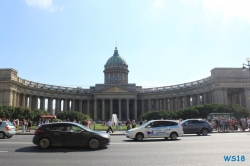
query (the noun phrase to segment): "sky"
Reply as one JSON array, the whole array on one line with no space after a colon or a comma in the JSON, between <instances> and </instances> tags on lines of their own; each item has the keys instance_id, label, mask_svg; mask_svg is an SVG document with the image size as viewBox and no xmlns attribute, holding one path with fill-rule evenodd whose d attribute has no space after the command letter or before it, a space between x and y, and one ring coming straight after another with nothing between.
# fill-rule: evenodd
<instances>
[{"instance_id":1,"label":"sky","mask_svg":"<svg viewBox=\"0 0 250 166\"><path fill-rule=\"evenodd\" d=\"M88 88L95 85L104 83L104 65L113 54L116 44L120 55L128 63L129 75L128 81L144 88L149 88L187 83L209 77L212 69L217 67L230 68L241 68L243 63L247 63L246 58L250 58L250 0L128 0L124 1L114 0L83 0L79 1L57 0L0 0L0 68L12 68L18 71L18 76L23 79L40 83L59 86Z\"/></svg>"}]
</instances>

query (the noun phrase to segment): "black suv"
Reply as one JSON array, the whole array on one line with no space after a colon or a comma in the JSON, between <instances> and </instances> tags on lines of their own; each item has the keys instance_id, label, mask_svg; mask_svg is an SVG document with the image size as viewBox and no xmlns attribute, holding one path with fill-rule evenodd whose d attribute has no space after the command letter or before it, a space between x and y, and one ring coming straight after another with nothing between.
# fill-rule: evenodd
<instances>
[{"instance_id":1,"label":"black suv","mask_svg":"<svg viewBox=\"0 0 250 166\"><path fill-rule=\"evenodd\" d=\"M212 132L213 128L212 124L206 121L207 120L199 119L188 119L181 122L181 123L183 127L183 130L184 134L195 134L199 135L201 134L205 136L206 134L207 136L207 134Z\"/></svg>"},{"instance_id":2,"label":"black suv","mask_svg":"<svg viewBox=\"0 0 250 166\"><path fill-rule=\"evenodd\" d=\"M100 132L94 131L80 124L71 122L59 122L57 123L50 123L41 125L35 132L35 135L33 139L33 143L44 149L48 148L51 146L66 146L73 147L71 146L84 147L89 147L93 149L104 147L109 144L110 140L110 135L104 132Z\"/></svg>"}]
</instances>

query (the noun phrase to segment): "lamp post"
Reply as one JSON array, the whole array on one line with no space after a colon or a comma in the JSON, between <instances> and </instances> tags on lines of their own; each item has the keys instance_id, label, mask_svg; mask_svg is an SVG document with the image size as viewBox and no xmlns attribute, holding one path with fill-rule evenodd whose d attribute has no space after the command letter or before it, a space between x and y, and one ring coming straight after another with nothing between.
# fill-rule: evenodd
<instances>
[{"instance_id":1,"label":"lamp post","mask_svg":"<svg viewBox=\"0 0 250 166\"><path fill-rule=\"evenodd\" d=\"M243 63L242 71L246 71L247 70L246 65L249 69L249 75L250 73L250 58L248 58L246 59L247 63L248 64L245 64Z\"/></svg>"}]
</instances>

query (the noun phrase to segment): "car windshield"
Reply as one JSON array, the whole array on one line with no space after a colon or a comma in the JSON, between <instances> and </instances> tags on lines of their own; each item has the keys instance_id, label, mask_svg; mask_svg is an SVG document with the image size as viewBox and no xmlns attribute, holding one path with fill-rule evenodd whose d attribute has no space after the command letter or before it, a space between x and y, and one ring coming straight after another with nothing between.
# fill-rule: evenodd
<instances>
[{"instance_id":1,"label":"car windshield","mask_svg":"<svg viewBox=\"0 0 250 166\"><path fill-rule=\"evenodd\" d=\"M153 121L149 121L147 122L142 124L139 128L145 127L146 126L152 122Z\"/></svg>"},{"instance_id":2,"label":"car windshield","mask_svg":"<svg viewBox=\"0 0 250 166\"><path fill-rule=\"evenodd\" d=\"M10 122L5 123L9 126L15 126Z\"/></svg>"},{"instance_id":3,"label":"car windshield","mask_svg":"<svg viewBox=\"0 0 250 166\"><path fill-rule=\"evenodd\" d=\"M183 120L185 121L181 121L180 124L182 124L186 122L188 120Z\"/></svg>"},{"instance_id":4,"label":"car windshield","mask_svg":"<svg viewBox=\"0 0 250 166\"><path fill-rule=\"evenodd\" d=\"M87 127L82 125L83 124L77 124L77 125L87 131L93 131L93 130Z\"/></svg>"}]
</instances>

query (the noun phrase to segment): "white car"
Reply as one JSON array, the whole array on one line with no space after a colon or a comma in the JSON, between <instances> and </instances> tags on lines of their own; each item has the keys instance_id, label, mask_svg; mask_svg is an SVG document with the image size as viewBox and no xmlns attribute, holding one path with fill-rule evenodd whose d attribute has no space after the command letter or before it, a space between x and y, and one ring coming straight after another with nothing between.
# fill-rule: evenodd
<instances>
[{"instance_id":1,"label":"white car","mask_svg":"<svg viewBox=\"0 0 250 166\"><path fill-rule=\"evenodd\" d=\"M177 139L177 137L179 137L183 136L183 128L179 121L169 120L151 120L141 125L140 127L131 129L126 132L126 137L129 138L140 141L144 139L142 138L163 138L167 139L170 138L173 140Z\"/></svg>"}]
</instances>

